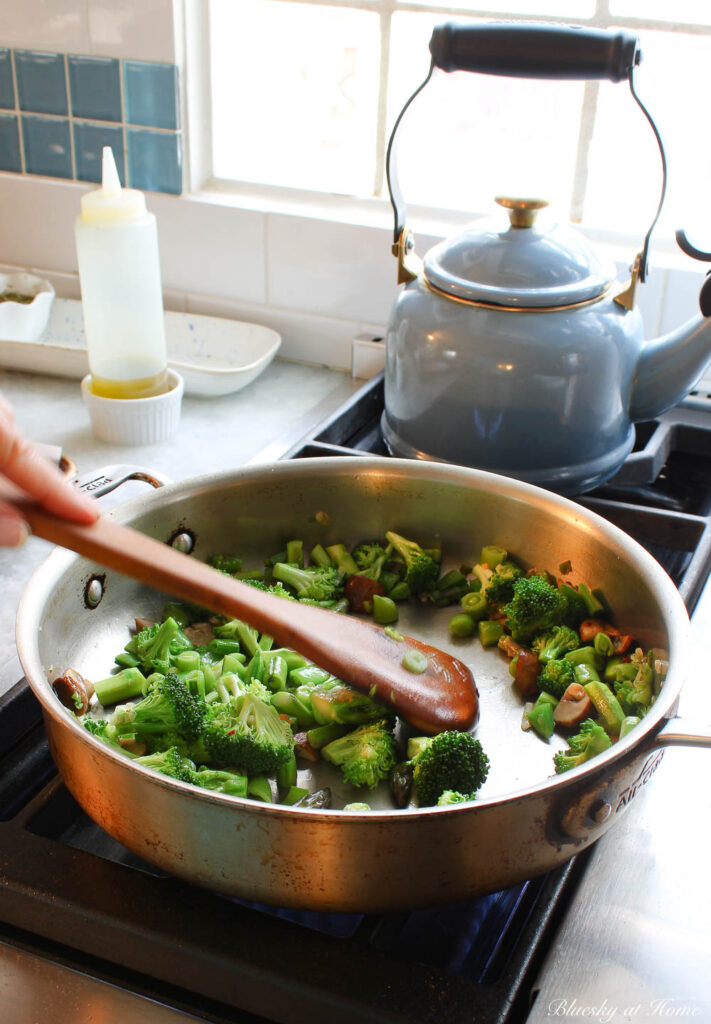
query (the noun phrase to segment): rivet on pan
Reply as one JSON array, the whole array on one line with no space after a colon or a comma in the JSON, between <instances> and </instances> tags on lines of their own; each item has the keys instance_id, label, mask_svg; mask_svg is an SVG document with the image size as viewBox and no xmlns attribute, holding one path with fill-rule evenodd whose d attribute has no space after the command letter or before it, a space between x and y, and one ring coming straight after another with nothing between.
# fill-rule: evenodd
<instances>
[{"instance_id":1,"label":"rivet on pan","mask_svg":"<svg viewBox=\"0 0 711 1024\"><path fill-rule=\"evenodd\" d=\"M174 535L170 541L171 546L177 550L185 554L190 554L194 546L194 538L189 532L181 532Z\"/></svg>"},{"instance_id":2,"label":"rivet on pan","mask_svg":"<svg viewBox=\"0 0 711 1024\"><path fill-rule=\"evenodd\" d=\"M85 588L84 595L85 604L88 608L93 609L97 607L103 598L104 590L104 577L92 577L88 582Z\"/></svg>"},{"instance_id":3,"label":"rivet on pan","mask_svg":"<svg viewBox=\"0 0 711 1024\"><path fill-rule=\"evenodd\" d=\"M598 801L591 807L590 814L591 819L597 824L603 824L609 817L612 811L612 808L610 804L602 801Z\"/></svg>"}]
</instances>

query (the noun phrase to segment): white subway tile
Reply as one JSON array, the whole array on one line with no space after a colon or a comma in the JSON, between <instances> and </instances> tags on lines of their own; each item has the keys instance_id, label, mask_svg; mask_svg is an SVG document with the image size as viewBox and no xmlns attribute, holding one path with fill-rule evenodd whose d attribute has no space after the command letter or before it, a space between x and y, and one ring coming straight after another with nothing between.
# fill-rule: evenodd
<instances>
[{"instance_id":1,"label":"white subway tile","mask_svg":"<svg viewBox=\"0 0 711 1024\"><path fill-rule=\"evenodd\" d=\"M6 258L19 265L44 267L49 271L76 273L77 265L74 235L74 221L80 210L81 195L87 190L86 185L53 179L18 175L0 174L0 220L2 224L3 247Z\"/></svg>"},{"instance_id":2,"label":"white subway tile","mask_svg":"<svg viewBox=\"0 0 711 1024\"><path fill-rule=\"evenodd\" d=\"M397 292L396 263L390 251L391 237L385 229L309 219L281 214L269 214L267 218L268 258L268 299L277 307L306 311L328 317L340 317L377 322L386 321Z\"/></svg>"},{"instance_id":3,"label":"white subway tile","mask_svg":"<svg viewBox=\"0 0 711 1024\"><path fill-rule=\"evenodd\" d=\"M77 300L81 298L80 286L78 274L69 274L34 267L29 272L49 281L52 285L58 298L67 299L75 299Z\"/></svg>"},{"instance_id":4,"label":"white subway tile","mask_svg":"<svg viewBox=\"0 0 711 1024\"><path fill-rule=\"evenodd\" d=\"M174 21L174 0L123 0L119 3L114 0L88 0L88 27L90 54L151 61L176 63L176 55Z\"/></svg>"},{"instance_id":5,"label":"white subway tile","mask_svg":"<svg viewBox=\"0 0 711 1024\"><path fill-rule=\"evenodd\" d=\"M353 338L361 334L369 337L382 336L384 330L382 325L308 315L300 312L279 309L272 307L230 302L189 294L187 298L187 312L218 316L265 325L279 332L282 342L279 352L281 358L347 370L351 370Z\"/></svg>"},{"instance_id":6,"label":"white subway tile","mask_svg":"<svg viewBox=\"0 0 711 1024\"><path fill-rule=\"evenodd\" d=\"M265 257L265 215L259 212L225 207L186 196L174 197L150 192L146 197L149 209L157 216L163 282L165 288L239 302L262 303L266 301Z\"/></svg>"},{"instance_id":7,"label":"white subway tile","mask_svg":"<svg viewBox=\"0 0 711 1024\"><path fill-rule=\"evenodd\" d=\"M1 37L3 46L41 50L65 52L86 53L88 49L88 32L86 0L13 0L2 5L2 28Z\"/></svg>"}]
</instances>

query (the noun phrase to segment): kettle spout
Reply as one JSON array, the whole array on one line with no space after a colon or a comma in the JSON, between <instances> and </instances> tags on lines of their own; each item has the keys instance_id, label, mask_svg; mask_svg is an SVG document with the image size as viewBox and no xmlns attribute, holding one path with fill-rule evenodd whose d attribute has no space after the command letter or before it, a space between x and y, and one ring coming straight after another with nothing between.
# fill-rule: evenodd
<instances>
[{"instance_id":1,"label":"kettle spout","mask_svg":"<svg viewBox=\"0 0 711 1024\"><path fill-rule=\"evenodd\" d=\"M711 359L711 318L696 316L680 327L668 334L644 344L636 364L630 403L630 419L635 422L654 418L681 401L689 393Z\"/></svg>"}]
</instances>

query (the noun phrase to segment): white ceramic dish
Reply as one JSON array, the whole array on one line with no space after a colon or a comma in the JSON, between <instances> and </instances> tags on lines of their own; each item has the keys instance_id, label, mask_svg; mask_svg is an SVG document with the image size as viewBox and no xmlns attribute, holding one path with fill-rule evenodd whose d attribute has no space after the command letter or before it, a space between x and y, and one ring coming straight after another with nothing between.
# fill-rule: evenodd
<instances>
[{"instance_id":1,"label":"white ceramic dish","mask_svg":"<svg viewBox=\"0 0 711 1024\"><path fill-rule=\"evenodd\" d=\"M12 274L0 274L0 294L9 291L32 297L32 302L24 303L8 300L0 302L0 342L33 343L41 337L47 325L55 294L53 286L47 281L23 272Z\"/></svg>"},{"instance_id":2,"label":"white ceramic dish","mask_svg":"<svg viewBox=\"0 0 711 1024\"><path fill-rule=\"evenodd\" d=\"M165 313L166 335L170 367L179 372L185 382L185 394L192 396L218 396L235 392L245 387L264 371L276 354L281 344L281 337L276 331L264 326L214 317L171 312ZM0 366L75 379L82 379L89 371L81 303L76 300L56 299L46 331L35 343L0 341Z\"/></svg>"},{"instance_id":3,"label":"white ceramic dish","mask_svg":"<svg viewBox=\"0 0 711 1024\"><path fill-rule=\"evenodd\" d=\"M91 388L91 375L86 375L81 382L82 397L88 408L94 436L100 440L112 444L137 446L154 444L167 440L175 434L179 426L182 396L184 392L184 383L181 375L172 369L168 372L169 390L164 394L138 399L115 399L95 395Z\"/></svg>"}]
</instances>

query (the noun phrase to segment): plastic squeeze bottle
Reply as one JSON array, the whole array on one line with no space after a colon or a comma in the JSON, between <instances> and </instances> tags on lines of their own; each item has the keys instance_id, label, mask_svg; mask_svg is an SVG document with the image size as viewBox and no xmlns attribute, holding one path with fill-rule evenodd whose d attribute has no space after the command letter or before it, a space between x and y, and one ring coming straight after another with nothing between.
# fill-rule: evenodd
<instances>
[{"instance_id":1,"label":"plastic squeeze bottle","mask_svg":"<svg viewBox=\"0 0 711 1024\"><path fill-rule=\"evenodd\" d=\"M111 147L103 148L102 187L81 197L81 216L76 219L75 230L85 329L87 340L92 391L107 398L127 399L142 398L164 393L168 387L167 359L156 219L146 208L144 195L139 191L121 187Z\"/></svg>"}]
</instances>

